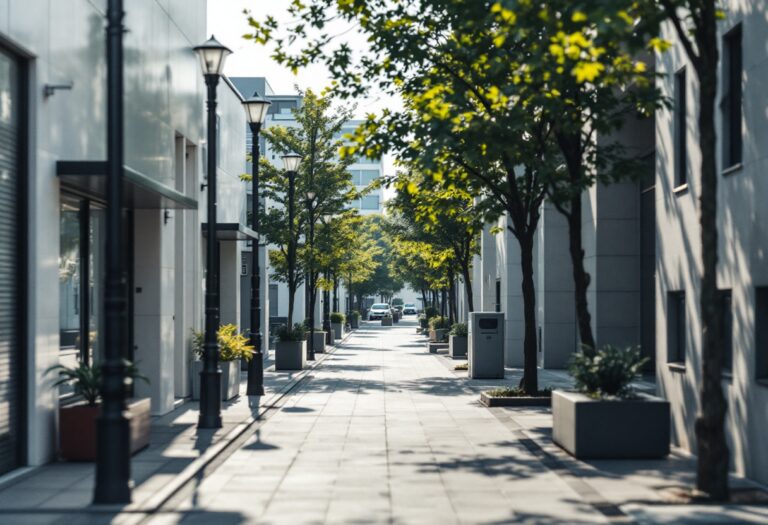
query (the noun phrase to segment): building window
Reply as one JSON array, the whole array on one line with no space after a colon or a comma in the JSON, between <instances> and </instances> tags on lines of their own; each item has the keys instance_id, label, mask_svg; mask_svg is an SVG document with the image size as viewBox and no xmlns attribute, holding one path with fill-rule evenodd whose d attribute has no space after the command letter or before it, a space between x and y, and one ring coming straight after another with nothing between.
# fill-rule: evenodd
<instances>
[{"instance_id":1,"label":"building window","mask_svg":"<svg viewBox=\"0 0 768 525\"><path fill-rule=\"evenodd\" d=\"M361 173L361 177L360 184L366 186L370 184L374 181L379 177L379 171L375 170L363 170L359 173Z\"/></svg>"},{"instance_id":2,"label":"building window","mask_svg":"<svg viewBox=\"0 0 768 525\"><path fill-rule=\"evenodd\" d=\"M721 324L722 334L722 342L724 354L724 361L723 366L725 371L731 372L733 363L733 335L732 296L731 290L720 290L722 325Z\"/></svg>"},{"instance_id":3,"label":"building window","mask_svg":"<svg viewBox=\"0 0 768 525\"><path fill-rule=\"evenodd\" d=\"M360 178L360 171L358 170L348 170L351 175L351 182L352 184L357 186L361 185Z\"/></svg>"},{"instance_id":4,"label":"building window","mask_svg":"<svg viewBox=\"0 0 768 525\"><path fill-rule=\"evenodd\" d=\"M756 366L756 378L759 380L768 381L768 286L763 287L757 287L755 290L755 344Z\"/></svg>"},{"instance_id":5,"label":"building window","mask_svg":"<svg viewBox=\"0 0 768 525\"><path fill-rule=\"evenodd\" d=\"M675 187L679 187L687 184L687 97L686 84L687 78L685 66L675 74L674 111L674 147L675 163L674 167L675 173Z\"/></svg>"},{"instance_id":6,"label":"building window","mask_svg":"<svg viewBox=\"0 0 768 525\"><path fill-rule=\"evenodd\" d=\"M684 364L686 360L686 315L685 292L681 291L668 292L667 309L668 323L667 321L668 341L667 361L670 363Z\"/></svg>"},{"instance_id":7,"label":"building window","mask_svg":"<svg viewBox=\"0 0 768 525\"><path fill-rule=\"evenodd\" d=\"M722 64L723 94L721 103L723 134L723 168L727 169L742 162L742 78L743 74L742 59L742 29L740 24L723 36L723 60Z\"/></svg>"},{"instance_id":8,"label":"building window","mask_svg":"<svg viewBox=\"0 0 768 525\"><path fill-rule=\"evenodd\" d=\"M364 210L379 210L379 195L374 195L372 196L366 196L362 198L362 204L361 208Z\"/></svg>"}]
</instances>

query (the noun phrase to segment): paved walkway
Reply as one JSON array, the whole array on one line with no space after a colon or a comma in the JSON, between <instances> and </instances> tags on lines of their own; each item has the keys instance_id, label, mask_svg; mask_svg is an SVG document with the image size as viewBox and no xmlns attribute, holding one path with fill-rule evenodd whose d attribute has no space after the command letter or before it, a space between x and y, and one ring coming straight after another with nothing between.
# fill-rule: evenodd
<instances>
[{"instance_id":1,"label":"paved walkway","mask_svg":"<svg viewBox=\"0 0 768 525\"><path fill-rule=\"evenodd\" d=\"M551 416L548 408L487 409L478 403L478 392L491 386L514 383L518 376L514 370L501 381L471 381L446 357L427 353L422 336L416 335L415 322L406 321L387 329L367 323L325 360L261 424L259 430L217 466L178 494L162 511L148 516L144 513L43 515L0 515L0 523L113 524L211 524L215 525L328 523L387 524L515 523L534 525L612 523L663 524L724 523L768 523L768 507L671 506L661 503L659 488L690 483L693 463L680 455L661 461L606 461L585 463L573 460L550 442ZM541 385L561 385L567 381L561 373L541 373Z\"/></svg>"}]
</instances>

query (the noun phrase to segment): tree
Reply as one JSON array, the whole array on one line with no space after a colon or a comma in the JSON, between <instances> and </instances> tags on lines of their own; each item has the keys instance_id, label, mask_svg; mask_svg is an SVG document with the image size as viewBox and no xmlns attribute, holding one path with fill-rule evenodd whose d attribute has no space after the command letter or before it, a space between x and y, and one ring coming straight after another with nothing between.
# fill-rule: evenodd
<instances>
[{"instance_id":1,"label":"tree","mask_svg":"<svg viewBox=\"0 0 768 525\"><path fill-rule=\"evenodd\" d=\"M304 156L292 189L285 173L275 167L266 159L262 159L262 177L263 193L267 200L278 205L261 211L263 215L261 221L262 232L270 244L277 246L269 253L273 279L287 284L289 292L288 324L292 326L296 291L303 282L312 255L305 244L300 241L303 232L308 237L309 218L308 209L305 204L308 193L314 193L312 221L316 221L324 214L332 214L341 211L354 196L351 175L347 169L352 159L340 160L337 154L342 143L338 138L342 127L351 115L348 109L332 107L332 99L328 96L319 96L310 90L303 93L302 105L293 111L298 127L277 126L264 129L262 133L275 151L282 153L294 152ZM310 304L314 305L316 290L310 291ZM293 221L289 221L289 211L294 208Z\"/></svg>"},{"instance_id":2,"label":"tree","mask_svg":"<svg viewBox=\"0 0 768 525\"><path fill-rule=\"evenodd\" d=\"M729 498L728 472L729 466L729 452L724 429L727 406L721 383L725 360L721 307L717 287L718 240L717 223L717 191L715 106L718 81L717 21L724 16L715 0L661 0L650 8L660 8L662 14L671 24L692 65L698 80L698 134L701 163L700 195L699 202L702 268L699 299L702 319L702 382L700 390L700 406L695 425L698 449L696 488L715 500L724 501Z\"/></svg>"}]
</instances>

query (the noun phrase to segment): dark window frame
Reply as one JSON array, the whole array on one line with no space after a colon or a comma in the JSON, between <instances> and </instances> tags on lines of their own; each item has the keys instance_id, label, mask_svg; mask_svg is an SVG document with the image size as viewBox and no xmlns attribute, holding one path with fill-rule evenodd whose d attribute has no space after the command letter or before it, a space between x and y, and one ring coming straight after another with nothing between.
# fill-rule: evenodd
<instances>
[{"instance_id":1,"label":"dark window frame","mask_svg":"<svg viewBox=\"0 0 768 525\"><path fill-rule=\"evenodd\" d=\"M687 316L685 291L680 290L667 292L667 362L670 364L680 365L684 366L687 359Z\"/></svg>"},{"instance_id":2,"label":"dark window frame","mask_svg":"<svg viewBox=\"0 0 768 525\"><path fill-rule=\"evenodd\" d=\"M675 157L674 166L674 173L675 187L682 187L688 184L687 117L687 72L686 67L682 67L674 74L674 153Z\"/></svg>"},{"instance_id":3,"label":"dark window frame","mask_svg":"<svg viewBox=\"0 0 768 525\"><path fill-rule=\"evenodd\" d=\"M743 91L743 37L742 24L738 23L722 37L722 68L721 72L723 93L720 105L722 121L722 162L723 170L728 170L741 164L743 160L743 133L742 129Z\"/></svg>"}]
</instances>

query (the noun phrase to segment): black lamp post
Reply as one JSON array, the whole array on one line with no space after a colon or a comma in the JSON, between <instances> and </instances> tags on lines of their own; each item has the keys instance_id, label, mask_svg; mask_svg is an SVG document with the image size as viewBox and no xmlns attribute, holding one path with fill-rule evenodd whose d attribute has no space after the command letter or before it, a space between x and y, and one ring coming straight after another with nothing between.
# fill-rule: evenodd
<instances>
[{"instance_id":1,"label":"black lamp post","mask_svg":"<svg viewBox=\"0 0 768 525\"><path fill-rule=\"evenodd\" d=\"M219 309L219 266L217 244L217 161L216 90L226 58L232 52L220 43L212 36L207 42L194 48L199 57L207 88L207 142L208 146L207 171L207 228L205 290L205 329L203 359L203 369L201 373L200 408L198 428L218 428L222 427L221 414L221 395L220 390L221 372L218 366L219 348L217 337L220 316Z\"/></svg>"},{"instance_id":2,"label":"black lamp post","mask_svg":"<svg viewBox=\"0 0 768 525\"><path fill-rule=\"evenodd\" d=\"M254 348L254 352L248 366L247 396L261 396L265 394L263 382L263 360L261 322L260 281L261 277L259 255L260 248L259 213L260 206L259 197L259 159L260 155L259 132L266 119L270 101L256 94L243 102L252 136L251 160L252 164L252 210L251 225L257 236L252 245L251 299L250 306L250 343Z\"/></svg>"},{"instance_id":3,"label":"black lamp post","mask_svg":"<svg viewBox=\"0 0 768 525\"><path fill-rule=\"evenodd\" d=\"M287 258L289 279L293 279L296 259L296 242L294 238L294 211L295 189L295 180L298 168L302 160L302 156L295 153L288 153L281 157L289 181L288 198L288 204L289 240Z\"/></svg>"},{"instance_id":4,"label":"black lamp post","mask_svg":"<svg viewBox=\"0 0 768 525\"><path fill-rule=\"evenodd\" d=\"M310 335L307 358L309 360L315 360L314 334L315 332L315 298L314 267L314 210L314 201L317 194L313 191L306 192L306 203L308 211L309 233L309 300L309 313Z\"/></svg>"},{"instance_id":5,"label":"black lamp post","mask_svg":"<svg viewBox=\"0 0 768 525\"><path fill-rule=\"evenodd\" d=\"M333 344L334 338L331 332L332 329L330 321L330 293L326 286L323 292L323 329L326 334L326 344ZM333 218L333 215L327 214L322 216L322 221L327 234L328 233L328 229ZM327 282L329 276L327 271L325 277Z\"/></svg>"},{"instance_id":6,"label":"black lamp post","mask_svg":"<svg viewBox=\"0 0 768 525\"><path fill-rule=\"evenodd\" d=\"M124 504L131 502L130 469L130 432L128 420L125 416L125 367L124 360L127 355L127 284L123 252L122 201L122 174L124 158L123 49L123 0L109 0L107 7L107 156L106 267L104 305L105 315L105 343L102 365L102 412L97 421L97 444L96 475L93 503L98 504Z\"/></svg>"}]
</instances>

